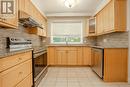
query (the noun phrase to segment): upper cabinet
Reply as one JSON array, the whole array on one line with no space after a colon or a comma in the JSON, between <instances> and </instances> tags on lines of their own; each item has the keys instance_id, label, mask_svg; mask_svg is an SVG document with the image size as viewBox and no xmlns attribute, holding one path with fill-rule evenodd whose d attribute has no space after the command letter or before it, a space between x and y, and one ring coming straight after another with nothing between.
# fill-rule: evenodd
<instances>
[{"instance_id":1,"label":"upper cabinet","mask_svg":"<svg viewBox=\"0 0 130 87\"><path fill-rule=\"evenodd\" d=\"M87 36L96 36L96 19L97 18L93 17L87 20Z\"/></svg>"},{"instance_id":2,"label":"upper cabinet","mask_svg":"<svg viewBox=\"0 0 130 87\"><path fill-rule=\"evenodd\" d=\"M126 0L111 0L106 6L106 7L99 12L96 16L97 20L96 23L98 24L96 25L97 31L97 35L98 35L114 32L122 32L126 31Z\"/></svg>"},{"instance_id":3,"label":"upper cabinet","mask_svg":"<svg viewBox=\"0 0 130 87\"><path fill-rule=\"evenodd\" d=\"M19 0L19 18L28 18L29 17L33 18L36 22L40 24L40 27L41 25L43 29L37 27L29 28L26 29L28 33L35 34L37 35L46 37L47 24L47 20L45 16L38 10L32 2L31 0Z\"/></svg>"},{"instance_id":4,"label":"upper cabinet","mask_svg":"<svg viewBox=\"0 0 130 87\"><path fill-rule=\"evenodd\" d=\"M18 0L12 0L15 5L14 5L14 10L13 10L14 11L13 14L8 14L7 12L6 15L1 13L1 11L0 11L0 27L6 27L6 28L14 28L14 29L18 27ZM2 5L2 3L1 0L0 0L0 3ZM10 8L7 8L6 12ZM13 6L13 4L11 6ZM1 10L3 10L1 9Z\"/></svg>"},{"instance_id":5,"label":"upper cabinet","mask_svg":"<svg viewBox=\"0 0 130 87\"><path fill-rule=\"evenodd\" d=\"M99 12L95 15L96 19L96 33L95 37L96 36L109 33L116 32L125 32L126 30L126 23L127 25L126 21L127 13L126 14L127 7L126 2L127 4L127 0L110 0L110 2ZM91 36L90 32L89 34L88 32L88 36Z\"/></svg>"}]
</instances>

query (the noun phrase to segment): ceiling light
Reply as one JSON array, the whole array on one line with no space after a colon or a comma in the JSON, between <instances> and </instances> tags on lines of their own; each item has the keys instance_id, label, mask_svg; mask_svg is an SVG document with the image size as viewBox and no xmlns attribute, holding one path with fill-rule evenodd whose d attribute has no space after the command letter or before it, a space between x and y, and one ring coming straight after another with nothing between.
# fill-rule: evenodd
<instances>
[{"instance_id":1,"label":"ceiling light","mask_svg":"<svg viewBox=\"0 0 130 87\"><path fill-rule=\"evenodd\" d=\"M65 6L69 8L73 8L75 6L76 2L75 0L65 0L64 5L65 3Z\"/></svg>"}]
</instances>

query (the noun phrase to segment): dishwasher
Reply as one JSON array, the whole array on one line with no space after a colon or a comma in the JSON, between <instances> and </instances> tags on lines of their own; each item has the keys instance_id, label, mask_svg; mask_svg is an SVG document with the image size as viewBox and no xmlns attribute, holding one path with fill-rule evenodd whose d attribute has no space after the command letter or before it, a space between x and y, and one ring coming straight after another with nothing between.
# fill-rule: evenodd
<instances>
[{"instance_id":1,"label":"dishwasher","mask_svg":"<svg viewBox=\"0 0 130 87\"><path fill-rule=\"evenodd\" d=\"M94 72L101 78L103 79L104 73L104 49L100 48L92 48L92 66L91 67Z\"/></svg>"}]
</instances>

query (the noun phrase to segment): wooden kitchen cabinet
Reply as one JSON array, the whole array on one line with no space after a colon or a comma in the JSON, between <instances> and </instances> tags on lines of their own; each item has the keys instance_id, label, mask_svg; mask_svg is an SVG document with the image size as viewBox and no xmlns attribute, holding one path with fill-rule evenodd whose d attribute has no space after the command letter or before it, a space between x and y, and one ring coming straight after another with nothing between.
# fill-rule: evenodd
<instances>
[{"instance_id":1,"label":"wooden kitchen cabinet","mask_svg":"<svg viewBox=\"0 0 130 87\"><path fill-rule=\"evenodd\" d=\"M68 64L69 65L77 65L77 61L78 57L77 52L78 54L77 47L69 47L69 50L67 52L67 56L68 62L67 60Z\"/></svg>"},{"instance_id":2,"label":"wooden kitchen cabinet","mask_svg":"<svg viewBox=\"0 0 130 87\"><path fill-rule=\"evenodd\" d=\"M35 28L26 28L26 30L25 31L30 34L34 34L39 36L46 37L47 33L46 35L46 31L47 30L43 29L37 27L33 27Z\"/></svg>"},{"instance_id":3,"label":"wooden kitchen cabinet","mask_svg":"<svg viewBox=\"0 0 130 87\"><path fill-rule=\"evenodd\" d=\"M6 69L1 69L4 71L0 71L0 87L23 87L25 86L20 86L20 84L26 84L27 85L28 83L28 87L31 87L33 85L32 82L32 54L29 53L32 51L28 52L26 53L28 54L23 53L19 54L16 54L18 58L22 58L21 57L21 55L23 59L25 61L22 61L18 63L15 61L19 61L22 60L22 59L18 60L20 59L17 60L17 57L16 59L14 54L14 57L13 57L9 57L12 58L12 61L10 58L8 62L8 59L7 62L8 63L10 64L5 64L3 63L6 62L6 61L1 61L4 59L6 59L6 58L2 58L0 61L0 62L2 65L2 67L6 67ZM25 55L27 56L23 56L22 55L26 54ZM28 81L26 80L25 82L25 79L28 79ZM7 65L11 65L10 67ZM19 86L16 85L18 85L19 83ZM9 58L8 56L7 59L8 58ZM29 80L28 78L29 76ZM27 87L26 85L25 87Z\"/></svg>"},{"instance_id":4,"label":"wooden kitchen cabinet","mask_svg":"<svg viewBox=\"0 0 130 87\"><path fill-rule=\"evenodd\" d=\"M33 28L31 32L31 29L27 29L28 33L32 32L31 33L31 34L35 34L41 36L46 37L47 27L47 19L36 7L32 2L31 0L19 0L19 18L26 18L31 17L43 27L43 30L37 28Z\"/></svg>"},{"instance_id":5,"label":"wooden kitchen cabinet","mask_svg":"<svg viewBox=\"0 0 130 87\"><path fill-rule=\"evenodd\" d=\"M77 65L77 49L76 51L75 47L57 47L56 50L56 54L55 59L56 57L55 61L56 59L56 65Z\"/></svg>"},{"instance_id":6,"label":"wooden kitchen cabinet","mask_svg":"<svg viewBox=\"0 0 130 87\"><path fill-rule=\"evenodd\" d=\"M91 47L83 47L83 65L90 65L91 67Z\"/></svg>"},{"instance_id":7,"label":"wooden kitchen cabinet","mask_svg":"<svg viewBox=\"0 0 130 87\"><path fill-rule=\"evenodd\" d=\"M47 58L48 62L47 60L48 63L46 64L51 65L55 65L56 58L55 57L55 47L48 47L47 50Z\"/></svg>"},{"instance_id":8,"label":"wooden kitchen cabinet","mask_svg":"<svg viewBox=\"0 0 130 87\"><path fill-rule=\"evenodd\" d=\"M82 66L91 65L91 48L89 47L81 47L83 46L75 47L70 47L72 46L68 47L63 47L59 46L61 47L48 47L48 65L63 65Z\"/></svg>"},{"instance_id":9,"label":"wooden kitchen cabinet","mask_svg":"<svg viewBox=\"0 0 130 87\"><path fill-rule=\"evenodd\" d=\"M97 30L97 35L100 35L113 32L122 32L126 31L126 13L127 15L126 10L126 6L127 6L126 4L127 0L111 0L98 14L97 12L96 19L96 24L97 22L96 26Z\"/></svg>"},{"instance_id":10,"label":"wooden kitchen cabinet","mask_svg":"<svg viewBox=\"0 0 130 87\"><path fill-rule=\"evenodd\" d=\"M19 11L22 11L27 13L30 14L29 12L33 9L29 9L32 8L30 6L31 0L19 0Z\"/></svg>"},{"instance_id":11,"label":"wooden kitchen cabinet","mask_svg":"<svg viewBox=\"0 0 130 87\"><path fill-rule=\"evenodd\" d=\"M83 47L77 47L77 65L82 66L83 64Z\"/></svg>"},{"instance_id":12,"label":"wooden kitchen cabinet","mask_svg":"<svg viewBox=\"0 0 130 87\"><path fill-rule=\"evenodd\" d=\"M60 50L56 49L56 54L55 58L57 58L55 60L57 65L68 65L67 60L67 50L61 50L63 49Z\"/></svg>"},{"instance_id":13,"label":"wooden kitchen cabinet","mask_svg":"<svg viewBox=\"0 0 130 87\"><path fill-rule=\"evenodd\" d=\"M30 75L26 77L23 81L19 83L16 87L31 87L33 83L32 80L32 74L30 74ZM26 83L26 84L25 85L25 83Z\"/></svg>"},{"instance_id":14,"label":"wooden kitchen cabinet","mask_svg":"<svg viewBox=\"0 0 130 87\"><path fill-rule=\"evenodd\" d=\"M92 18L87 19L87 31L84 32L87 32L87 37L93 36L94 37L95 37L97 32L96 31L96 18L94 17L90 17Z\"/></svg>"},{"instance_id":15,"label":"wooden kitchen cabinet","mask_svg":"<svg viewBox=\"0 0 130 87\"><path fill-rule=\"evenodd\" d=\"M110 48L106 49L104 49L104 81L109 82L127 82L128 80L128 49L126 48L116 48L118 49L114 48L108 49Z\"/></svg>"},{"instance_id":16,"label":"wooden kitchen cabinet","mask_svg":"<svg viewBox=\"0 0 130 87\"><path fill-rule=\"evenodd\" d=\"M31 52L28 52L24 53L11 56L4 58L0 59L0 72L12 67L16 65L26 61L32 58L32 53Z\"/></svg>"},{"instance_id":17,"label":"wooden kitchen cabinet","mask_svg":"<svg viewBox=\"0 0 130 87\"><path fill-rule=\"evenodd\" d=\"M0 25L1 27L12 28L16 29L18 26L18 0L14 0L15 2L15 13L12 17L10 16L11 17L7 16L9 17L5 17L0 13L1 18L0 16Z\"/></svg>"}]
</instances>

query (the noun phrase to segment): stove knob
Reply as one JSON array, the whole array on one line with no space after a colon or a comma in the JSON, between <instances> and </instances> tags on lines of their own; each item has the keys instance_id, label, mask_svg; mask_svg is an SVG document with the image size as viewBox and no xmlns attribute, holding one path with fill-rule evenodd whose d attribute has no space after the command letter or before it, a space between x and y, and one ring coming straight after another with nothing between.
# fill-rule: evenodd
<instances>
[{"instance_id":1,"label":"stove knob","mask_svg":"<svg viewBox=\"0 0 130 87\"><path fill-rule=\"evenodd\" d=\"M11 38L11 41L14 41L14 38Z\"/></svg>"},{"instance_id":2,"label":"stove knob","mask_svg":"<svg viewBox=\"0 0 130 87\"><path fill-rule=\"evenodd\" d=\"M17 41L17 39L14 40Z\"/></svg>"}]
</instances>

